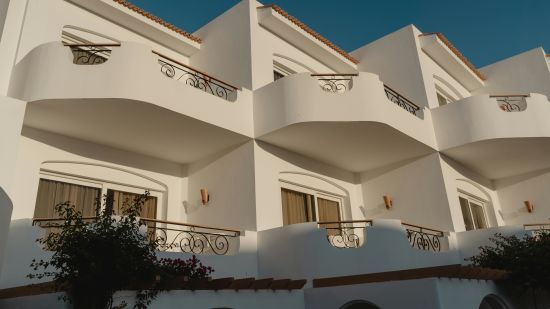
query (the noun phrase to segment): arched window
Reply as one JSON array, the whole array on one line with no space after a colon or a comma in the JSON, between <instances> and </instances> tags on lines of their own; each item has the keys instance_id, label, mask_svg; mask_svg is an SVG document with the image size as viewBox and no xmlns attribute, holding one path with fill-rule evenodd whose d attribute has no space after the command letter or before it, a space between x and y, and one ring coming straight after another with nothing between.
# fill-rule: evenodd
<instances>
[{"instance_id":1,"label":"arched window","mask_svg":"<svg viewBox=\"0 0 550 309\"><path fill-rule=\"evenodd\" d=\"M289 57L281 55L275 54L273 56L273 72L275 81L286 76L291 75L297 73L301 73L305 72L314 73L314 71L305 65Z\"/></svg>"},{"instance_id":2,"label":"arched window","mask_svg":"<svg viewBox=\"0 0 550 309\"><path fill-rule=\"evenodd\" d=\"M499 297L495 295L491 294L484 297L479 307L479 309L507 309L508 307L503 300Z\"/></svg>"},{"instance_id":3,"label":"arched window","mask_svg":"<svg viewBox=\"0 0 550 309\"><path fill-rule=\"evenodd\" d=\"M456 101L462 98L459 92L449 83L443 79L435 75L433 76L438 102L440 106Z\"/></svg>"},{"instance_id":4,"label":"arched window","mask_svg":"<svg viewBox=\"0 0 550 309\"><path fill-rule=\"evenodd\" d=\"M379 309L381 308L377 306L370 302L362 300L355 300L347 303L340 307L340 309Z\"/></svg>"}]
</instances>

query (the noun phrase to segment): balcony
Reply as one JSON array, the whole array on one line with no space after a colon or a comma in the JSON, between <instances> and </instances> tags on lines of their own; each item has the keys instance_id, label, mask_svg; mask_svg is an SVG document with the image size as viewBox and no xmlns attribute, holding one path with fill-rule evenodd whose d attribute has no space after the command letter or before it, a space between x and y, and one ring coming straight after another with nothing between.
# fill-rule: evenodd
<instances>
[{"instance_id":1,"label":"balcony","mask_svg":"<svg viewBox=\"0 0 550 309\"><path fill-rule=\"evenodd\" d=\"M550 124L547 119L550 115L550 104L545 95L535 94L528 95L500 95L496 96L482 95L473 96L432 110L432 116L440 150L446 155L491 179L496 179L525 173L550 167Z\"/></svg>"},{"instance_id":2,"label":"balcony","mask_svg":"<svg viewBox=\"0 0 550 309\"><path fill-rule=\"evenodd\" d=\"M254 116L256 137L261 140L350 171L359 172L424 155L434 151L435 139L429 114L424 114L420 108L381 82L377 75L368 73L350 74L313 74L301 73L284 77L254 92Z\"/></svg>"},{"instance_id":3,"label":"balcony","mask_svg":"<svg viewBox=\"0 0 550 309\"><path fill-rule=\"evenodd\" d=\"M382 219L368 220L295 224L259 232L258 236L260 272L265 276L283 276L290 274L306 278L314 278L349 275L413 268L417 268L462 263L463 259L459 255L454 247L454 236L440 231L404 223L398 220ZM300 251L300 255L291 254Z\"/></svg>"},{"instance_id":4,"label":"balcony","mask_svg":"<svg viewBox=\"0 0 550 309\"><path fill-rule=\"evenodd\" d=\"M25 120L26 126L179 163L189 163L247 141L253 134L251 92L231 85L163 55L153 52L149 46L128 42L111 46L82 45L64 46L58 41L37 46L16 65L14 77L11 84L10 95L28 102ZM141 144L138 140L147 141Z\"/></svg>"}]
</instances>

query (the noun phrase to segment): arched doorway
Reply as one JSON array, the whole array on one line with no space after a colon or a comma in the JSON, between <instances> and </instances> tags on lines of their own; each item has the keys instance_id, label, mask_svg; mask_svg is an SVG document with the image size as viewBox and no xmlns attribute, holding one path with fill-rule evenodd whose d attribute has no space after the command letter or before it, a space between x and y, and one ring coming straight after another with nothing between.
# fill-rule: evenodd
<instances>
[{"instance_id":1,"label":"arched doorway","mask_svg":"<svg viewBox=\"0 0 550 309\"><path fill-rule=\"evenodd\" d=\"M510 308L505 304L505 302L500 299L501 298L493 294L485 296L480 304L479 309L506 309Z\"/></svg>"},{"instance_id":2,"label":"arched doorway","mask_svg":"<svg viewBox=\"0 0 550 309\"><path fill-rule=\"evenodd\" d=\"M377 306L370 302L362 300L355 300L347 303L340 307L340 309L379 309L381 308Z\"/></svg>"}]
</instances>

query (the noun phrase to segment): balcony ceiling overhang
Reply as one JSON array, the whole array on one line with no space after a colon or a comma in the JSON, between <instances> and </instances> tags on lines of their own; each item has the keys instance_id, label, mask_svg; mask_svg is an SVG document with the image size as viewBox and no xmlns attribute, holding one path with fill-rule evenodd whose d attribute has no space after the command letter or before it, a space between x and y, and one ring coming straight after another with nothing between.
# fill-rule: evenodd
<instances>
[{"instance_id":1,"label":"balcony ceiling overhang","mask_svg":"<svg viewBox=\"0 0 550 309\"><path fill-rule=\"evenodd\" d=\"M40 101L28 102L24 123L26 126L124 150L182 164L191 163L208 156L241 144L251 139L245 136L149 103L134 100L118 99L53 99Z\"/></svg>"},{"instance_id":2,"label":"balcony ceiling overhang","mask_svg":"<svg viewBox=\"0 0 550 309\"><path fill-rule=\"evenodd\" d=\"M550 168L550 137L532 137L530 138L504 138L480 141L448 149L442 151L443 154L464 165L484 176L491 179L498 179L527 173L543 169Z\"/></svg>"},{"instance_id":3,"label":"balcony ceiling overhang","mask_svg":"<svg viewBox=\"0 0 550 309\"><path fill-rule=\"evenodd\" d=\"M470 91L477 89L484 86L484 81L469 67L439 38L437 34L431 34L427 35L421 35L419 38L421 47L424 52L458 81L466 88Z\"/></svg>"},{"instance_id":4,"label":"balcony ceiling overhang","mask_svg":"<svg viewBox=\"0 0 550 309\"><path fill-rule=\"evenodd\" d=\"M363 121L364 122L308 122L293 124L267 134L257 139L277 146L352 172L362 172L436 152L434 149L384 123Z\"/></svg>"},{"instance_id":5,"label":"balcony ceiling overhang","mask_svg":"<svg viewBox=\"0 0 550 309\"><path fill-rule=\"evenodd\" d=\"M145 16L127 8L120 4L112 0L67 0L104 18L114 23L118 24L135 32L149 39L176 51L188 57L200 50L201 43L195 40L180 34L162 25L160 19L156 18L157 22Z\"/></svg>"},{"instance_id":6,"label":"balcony ceiling overhang","mask_svg":"<svg viewBox=\"0 0 550 309\"><path fill-rule=\"evenodd\" d=\"M258 18L259 24L276 35L305 52L336 71L346 73L358 71L356 64L322 42L314 37L304 29L293 23L279 13L271 6L258 7Z\"/></svg>"}]
</instances>

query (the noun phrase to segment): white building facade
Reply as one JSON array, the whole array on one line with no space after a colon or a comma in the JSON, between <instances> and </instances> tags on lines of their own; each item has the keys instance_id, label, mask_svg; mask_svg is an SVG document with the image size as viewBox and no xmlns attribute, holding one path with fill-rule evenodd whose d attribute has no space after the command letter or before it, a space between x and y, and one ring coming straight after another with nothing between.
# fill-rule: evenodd
<instances>
[{"instance_id":1,"label":"white building facade","mask_svg":"<svg viewBox=\"0 0 550 309\"><path fill-rule=\"evenodd\" d=\"M39 223L54 218L54 204L71 199L87 215L93 198L108 194L119 200L150 190L152 199L142 216L161 229L174 229L192 237L205 237L208 247L182 246L160 254L184 258L195 252L203 262L216 268L215 277L307 279L304 288L290 291L204 292L177 291L162 295L152 307L171 308L177 303L195 308L434 308L528 308L530 299L514 296L489 278L446 275L374 282L347 280L352 276L463 264L495 233L522 235L533 229L550 228L550 191L545 188L550 179L550 59L540 47L477 70L441 33L423 33L412 24L347 54L278 7L244 0L191 35L122 0L3 0L0 9L0 289L27 285L30 260L50 255L34 241L44 232ZM54 294L20 298L0 299L0 307L7 308L45 304L62 307ZM342 279L344 284L315 285L322 278Z\"/></svg>"}]
</instances>

